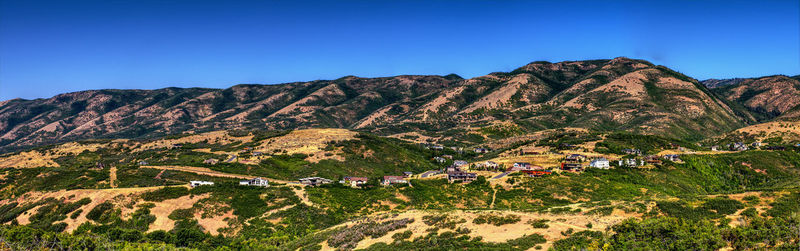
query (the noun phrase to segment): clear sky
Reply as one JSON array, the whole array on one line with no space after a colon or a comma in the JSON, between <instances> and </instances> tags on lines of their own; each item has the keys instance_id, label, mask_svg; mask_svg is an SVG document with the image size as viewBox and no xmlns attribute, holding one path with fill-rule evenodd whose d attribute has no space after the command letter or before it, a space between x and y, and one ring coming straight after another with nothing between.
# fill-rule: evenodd
<instances>
[{"instance_id":1,"label":"clear sky","mask_svg":"<svg viewBox=\"0 0 800 251\"><path fill-rule=\"evenodd\" d=\"M115 88L210 87L223 88L242 83L267 84L337 78L348 75L371 77L411 74L458 74L466 78L498 71L508 71L536 60L558 61L609 58L620 56L643 59L672 68L698 79L800 74L800 1L417 1L254 1L108 0L88 1L0 0L0 99L50 97L59 93L91 89Z\"/></svg>"}]
</instances>

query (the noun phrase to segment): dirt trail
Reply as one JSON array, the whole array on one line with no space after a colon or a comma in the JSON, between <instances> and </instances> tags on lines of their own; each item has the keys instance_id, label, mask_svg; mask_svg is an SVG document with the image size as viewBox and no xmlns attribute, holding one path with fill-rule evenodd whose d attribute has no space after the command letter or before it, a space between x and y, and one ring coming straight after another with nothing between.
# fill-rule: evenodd
<instances>
[{"instance_id":1,"label":"dirt trail","mask_svg":"<svg viewBox=\"0 0 800 251\"><path fill-rule=\"evenodd\" d=\"M493 193L492 202L491 201L490 208L492 208L493 210L494 206L495 203L497 190L495 189Z\"/></svg>"},{"instance_id":2,"label":"dirt trail","mask_svg":"<svg viewBox=\"0 0 800 251\"><path fill-rule=\"evenodd\" d=\"M148 168L164 170L173 170L193 173L210 176L231 178L242 179L251 179L256 178L256 176L237 174L226 173L212 170L208 168L201 167L183 166L141 166L141 168ZM297 182L293 182L268 178L264 178L272 182L285 183L289 185L295 184Z\"/></svg>"},{"instance_id":3,"label":"dirt trail","mask_svg":"<svg viewBox=\"0 0 800 251\"><path fill-rule=\"evenodd\" d=\"M306 190L302 188L300 189L292 189L295 194L299 199L300 197L301 202L309 206L313 206L313 203L309 200L307 195L305 191Z\"/></svg>"},{"instance_id":4,"label":"dirt trail","mask_svg":"<svg viewBox=\"0 0 800 251\"><path fill-rule=\"evenodd\" d=\"M117 188L117 170L116 166L112 166L110 169L110 186L113 188Z\"/></svg>"}]
</instances>

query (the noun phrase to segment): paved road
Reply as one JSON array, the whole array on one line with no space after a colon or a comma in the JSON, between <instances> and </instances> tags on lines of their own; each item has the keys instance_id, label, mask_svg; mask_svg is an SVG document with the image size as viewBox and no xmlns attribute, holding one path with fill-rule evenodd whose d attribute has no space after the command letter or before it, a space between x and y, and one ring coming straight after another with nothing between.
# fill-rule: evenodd
<instances>
[{"instance_id":1,"label":"paved road","mask_svg":"<svg viewBox=\"0 0 800 251\"><path fill-rule=\"evenodd\" d=\"M498 179L506 176L507 175L511 173L512 172L504 172L492 178L493 179Z\"/></svg>"},{"instance_id":2,"label":"paved road","mask_svg":"<svg viewBox=\"0 0 800 251\"><path fill-rule=\"evenodd\" d=\"M231 163L229 162L233 162L236 158L238 156L234 155L231 154L229 159L224 162L226 162Z\"/></svg>"},{"instance_id":3,"label":"paved road","mask_svg":"<svg viewBox=\"0 0 800 251\"><path fill-rule=\"evenodd\" d=\"M426 178L432 175L438 174L438 171L434 170L429 170L431 171L427 171L421 174L422 179L423 178Z\"/></svg>"}]
</instances>

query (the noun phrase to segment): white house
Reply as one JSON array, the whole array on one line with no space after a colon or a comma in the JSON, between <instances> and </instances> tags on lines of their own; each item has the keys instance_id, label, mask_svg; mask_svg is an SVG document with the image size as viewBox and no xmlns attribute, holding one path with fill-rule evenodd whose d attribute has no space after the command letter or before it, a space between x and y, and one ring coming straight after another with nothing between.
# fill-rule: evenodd
<instances>
[{"instance_id":1,"label":"white house","mask_svg":"<svg viewBox=\"0 0 800 251\"><path fill-rule=\"evenodd\" d=\"M606 158L602 157L594 159L590 162L589 166L593 168L607 169L610 167L610 163Z\"/></svg>"},{"instance_id":2,"label":"white house","mask_svg":"<svg viewBox=\"0 0 800 251\"><path fill-rule=\"evenodd\" d=\"M243 180L239 182L239 185L250 186L254 186L267 187L269 186L268 182L269 184L268 180L260 178L255 178L253 179L247 180Z\"/></svg>"},{"instance_id":3,"label":"white house","mask_svg":"<svg viewBox=\"0 0 800 251\"><path fill-rule=\"evenodd\" d=\"M198 186L205 185L214 185L214 182L204 181L190 181L190 184L193 188Z\"/></svg>"}]
</instances>

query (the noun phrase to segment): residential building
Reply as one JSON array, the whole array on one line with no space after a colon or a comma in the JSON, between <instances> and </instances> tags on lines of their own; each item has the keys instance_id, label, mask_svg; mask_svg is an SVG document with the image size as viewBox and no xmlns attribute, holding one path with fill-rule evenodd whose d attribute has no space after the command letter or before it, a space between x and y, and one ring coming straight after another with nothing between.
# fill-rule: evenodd
<instances>
[{"instance_id":1,"label":"residential building","mask_svg":"<svg viewBox=\"0 0 800 251\"><path fill-rule=\"evenodd\" d=\"M487 153L488 151L488 149L484 148L474 148L474 152L477 153Z\"/></svg>"},{"instance_id":2,"label":"residential building","mask_svg":"<svg viewBox=\"0 0 800 251\"><path fill-rule=\"evenodd\" d=\"M749 150L749 147L745 144L741 142L736 142L738 143L729 144L728 146L729 150L736 151L744 151Z\"/></svg>"},{"instance_id":3,"label":"residential building","mask_svg":"<svg viewBox=\"0 0 800 251\"><path fill-rule=\"evenodd\" d=\"M241 180L239 183L239 185L250 186L269 187L269 183L267 179L259 178L252 178L254 179L245 180Z\"/></svg>"},{"instance_id":4,"label":"residential building","mask_svg":"<svg viewBox=\"0 0 800 251\"><path fill-rule=\"evenodd\" d=\"M313 186L318 186L320 185L333 183L333 181L329 179L318 177L305 177L307 178L303 178L299 179L299 182L304 185Z\"/></svg>"},{"instance_id":5,"label":"residential building","mask_svg":"<svg viewBox=\"0 0 800 251\"><path fill-rule=\"evenodd\" d=\"M591 161L589 165L589 166L593 168L608 169L610 168L610 163L606 158L602 157L598 158L596 158Z\"/></svg>"},{"instance_id":6,"label":"residential building","mask_svg":"<svg viewBox=\"0 0 800 251\"><path fill-rule=\"evenodd\" d=\"M631 155L640 155L642 154L641 150L637 149L624 149L623 152L624 154Z\"/></svg>"},{"instance_id":7,"label":"residential building","mask_svg":"<svg viewBox=\"0 0 800 251\"><path fill-rule=\"evenodd\" d=\"M436 162L441 163L445 163L446 161L446 159L442 157L437 157L439 156L433 158Z\"/></svg>"},{"instance_id":8,"label":"residential building","mask_svg":"<svg viewBox=\"0 0 800 251\"><path fill-rule=\"evenodd\" d=\"M403 178L406 178L403 176L384 176L383 178L382 185L387 186L387 185L398 184L406 184L409 182Z\"/></svg>"},{"instance_id":9,"label":"residential building","mask_svg":"<svg viewBox=\"0 0 800 251\"><path fill-rule=\"evenodd\" d=\"M453 163L453 165L459 167L459 168L468 166L470 164L466 161L462 160L455 160Z\"/></svg>"},{"instance_id":10,"label":"residential building","mask_svg":"<svg viewBox=\"0 0 800 251\"><path fill-rule=\"evenodd\" d=\"M675 154L667 154L662 157L666 160L668 160L674 162L681 161L679 157L679 155Z\"/></svg>"},{"instance_id":11,"label":"residential building","mask_svg":"<svg viewBox=\"0 0 800 251\"><path fill-rule=\"evenodd\" d=\"M661 159L658 156L654 155L650 155L646 156L644 161L648 164L657 165L661 165L662 163Z\"/></svg>"},{"instance_id":12,"label":"residential building","mask_svg":"<svg viewBox=\"0 0 800 251\"><path fill-rule=\"evenodd\" d=\"M468 183L475 180L477 178L477 174L475 173L471 173L460 171L455 171L453 172L449 172L447 173L448 181L452 183L453 182L459 181L464 183Z\"/></svg>"},{"instance_id":13,"label":"residential building","mask_svg":"<svg viewBox=\"0 0 800 251\"><path fill-rule=\"evenodd\" d=\"M572 154L565 156L565 161L574 162L582 162L586 160L586 156L578 154Z\"/></svg>"},{"instance_id":14,"label":"residential building","mask_svg":"<svg viewBox=\"0 0 800 251\"><path fill-rule=\"evenodd\" d=\"M219 161L216 159L207 159L203 161L204 164L208 164L213 165L217 164Z\"/></svg>"},{"instance_id":15,"label":"residential building","mask_svg":"<svg viewBox=\"0 0 800 251\"><path fill-rule=\"evenodd\" d=\"M190 181L190 186L194 188L195 187L203 185L214 185L214 182L204 181Z\"/></svg>"},{"instance_id":16,"label":"residential building","mask_svg":"<svg viewBox=\"0 0 800 251\"><path fill-rule=\"evenodd\" d=\"M626 159L622 159L618 161L618 165L622 167L633 167L642 166L644 165L644 161L643 160L639 160L632 158L628 158Z\"/></svg>"},{"instance_id":17,"label":"residential building","mask_svg":"<svg viewBox=\"0 0 800 251\"><path fill-rule=\"evenodd\" d=\"M142 166L140 165L148 165L150 164L146 161L139 161L138 164L138 165Z\"/></svg>"},{"instance_id":18,"label":"residential building","mask_svg":"<svg viewBox=\"0 0 800 251\"><path fill-rule=\"evenodd\" d=\"M343 178L343 180L339 182L348 185L352 187L357 187L365 185L367 183L368 179L367 177L353 177L347 176Z\"/></svg>"}]
</instances>

